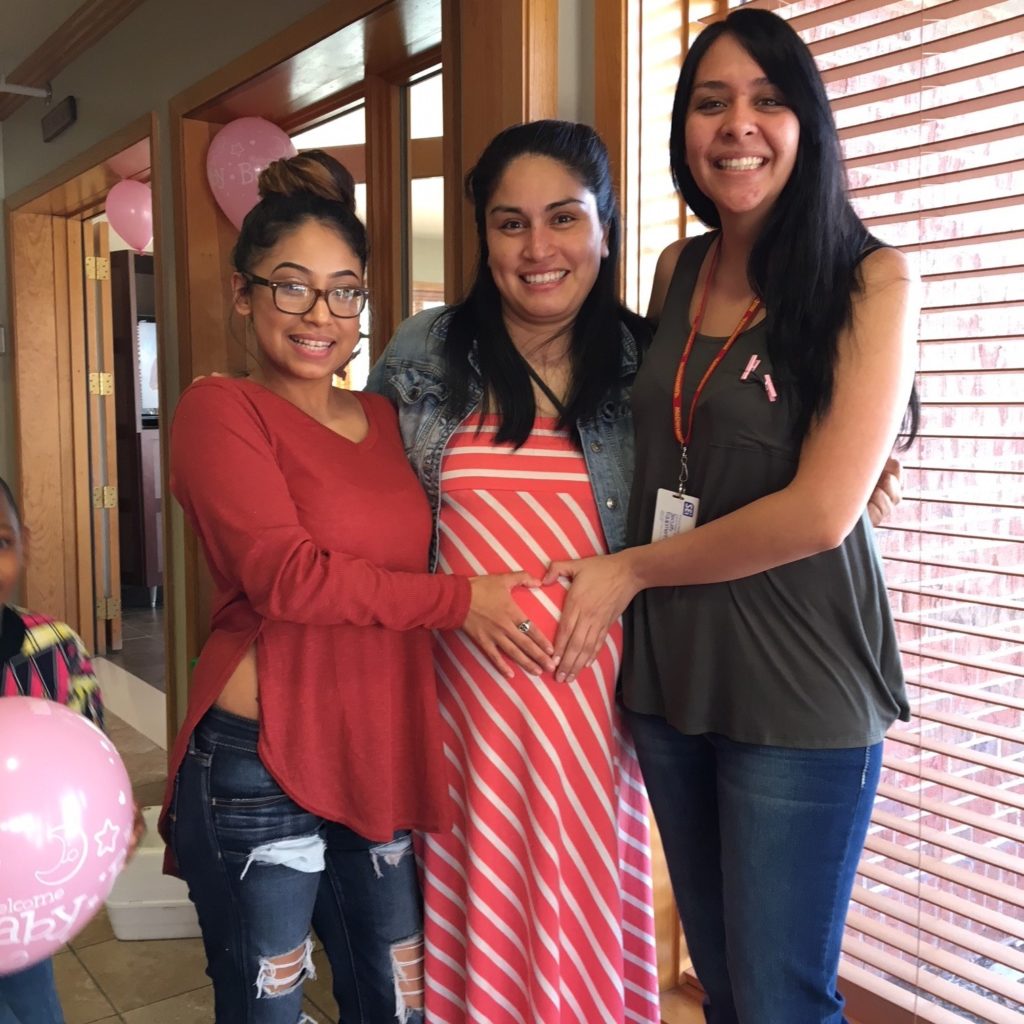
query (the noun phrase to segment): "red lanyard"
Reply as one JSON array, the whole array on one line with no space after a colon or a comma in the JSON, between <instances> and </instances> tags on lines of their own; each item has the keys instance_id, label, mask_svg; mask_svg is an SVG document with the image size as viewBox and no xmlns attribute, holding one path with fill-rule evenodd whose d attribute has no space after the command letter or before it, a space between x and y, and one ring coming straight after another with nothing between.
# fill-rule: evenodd
<instances>
[{"instance_id":1,"label":"red lanyard","mask_svg":"<svg viewBox=\"0 0 1024 1024\"><path fill-rule=\"evenodd\" d=\"M761 307L761 300L755 296L734 329L710 364L694 391L687 417L685 435L683 431L682 402L682 392L685 373L689 358L704 315L711 286L717 266L721 243L720 236L715 245L697 313L681 357L674 384L672 403L675 434L681 450L680 492L685 485L688 473L687 466L687 446L692 436L693 422L696 408L705 385L740 335Z\"/></svg>"}]
</instances>

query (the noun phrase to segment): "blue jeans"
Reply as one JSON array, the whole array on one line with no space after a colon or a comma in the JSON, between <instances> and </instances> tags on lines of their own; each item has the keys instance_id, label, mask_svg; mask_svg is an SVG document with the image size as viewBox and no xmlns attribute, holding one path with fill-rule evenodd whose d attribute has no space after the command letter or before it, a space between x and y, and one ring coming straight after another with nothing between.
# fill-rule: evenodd
<instances>
[{"instance_id":1,"label":"blue jeans","mask_svg":"<svg viewBox=\"0 0 1024 1024\"><path fill-rule=\"evenodd\" d=\"M282 792L257 755L258 724L213 708L197 726L177 778L171 825L172 849L198 912L215 998L217 1024L296 1024L310 1019L302 1014L302 982L312 973L311 926L316 930L332 967L334 993L344 1024L420 1024L423 1010L406 1005L406 996L422 987L422 907L410 834L399 832L391 843L373 843L340 825L307 812ZM324 770L344 771L341 762Z\"/></svg>"},{"instance_id":2,"label":"blue jeans","mask_svg":"<svg viewBox=\"0 0 1024 1024\"><path fill-rule=\"evenodd\" d=\"M659 717L626 712L661 838L694 969L706 992L705 1017L708 1024L842 1024L844 1002L836 987L842 934L857 865L866 834L881 766L882 745L843 749L800 749L742 744L716 734L685 736Z\"/></svg>"},{"instance_id":3,"label":"blue jeans","mask_svg":"<svg viewBox=\"0 0 1024 1024\"><path fill-rule=\"evenodd\" d=\"M64 1024L64 1018L54 982L52 961L47 959L31 967L13 974L0 977L0 1024Z\"/></svg>"}]
</instances>

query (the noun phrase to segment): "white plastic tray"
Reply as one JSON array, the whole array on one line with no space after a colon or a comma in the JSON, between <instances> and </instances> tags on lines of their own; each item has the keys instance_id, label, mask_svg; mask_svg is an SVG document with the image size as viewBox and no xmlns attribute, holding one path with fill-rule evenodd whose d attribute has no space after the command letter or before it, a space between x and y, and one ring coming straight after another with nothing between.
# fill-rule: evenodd
<instances>
[{"instance_id":1,"label":"white plastic tray","mask_svg":"<svg viewBox=\"0 0 1024 1024\"><path fill-rule=\"evenodd\" d=\"M180 879L162 874L164 844L156 829L160 808L154 806L143 808L147 832L135 856L118 877L106 902L109 918L116 937L121 940L135 940L196 937L200 932L195 909L189 898L186 884Z\"/></svg>"}]
</instances>

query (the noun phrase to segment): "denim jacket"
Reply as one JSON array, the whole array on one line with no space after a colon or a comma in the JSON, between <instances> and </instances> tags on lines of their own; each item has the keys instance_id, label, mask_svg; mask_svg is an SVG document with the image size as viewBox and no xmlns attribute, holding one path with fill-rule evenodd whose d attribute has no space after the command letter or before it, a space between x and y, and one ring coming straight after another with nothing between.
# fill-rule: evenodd
<instances>
[{"instance_id":1,"label":"denim jacket","mask_svg":"<svg viewBox=\"0 0 1024 1024\"><path fill-rule=\"evenodd\" d=\"M435 522L430 557L430 571L436 569L440 496L440 466L449 437L479 404L483 389L478 377L471 381L469 397L462 409L451 408L442 352L452 311L431 309L415 315L401 325L370 373L366 388L389 398L398 410L400 428L408 457L427 493ZM638 366L637 343L623 325L624 360L620 382L609 391L594 417L579 420L577 426L608 550L617 551L625 545L627 511L634 464L634 441L629 392ZM478 371L473 354L469 362Z\"/></svg>"}]
</instances>

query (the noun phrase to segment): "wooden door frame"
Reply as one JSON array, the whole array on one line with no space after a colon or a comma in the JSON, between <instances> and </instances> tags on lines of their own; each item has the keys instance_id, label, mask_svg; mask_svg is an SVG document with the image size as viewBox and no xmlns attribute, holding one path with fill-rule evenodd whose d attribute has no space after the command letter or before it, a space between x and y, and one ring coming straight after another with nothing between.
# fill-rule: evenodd
<instances>
[{"instance_id":1,"label":"wooden door frame","mask_svg":"<svg viewBox=\"0 0 1024 1024\"><path fill-rule=\"evenodd\" d=\"M93 566L96 631L92 651L99 656L122 649L119 488L117 473L116 405L113 389L108 395L89 395L90 409L97 415L88 417L91 472L93 529ZM109 223L101 222L81 222L86 261L92 258L94 265L104 262L108 269L106 279L97 273L94 279L87 276L85 288L87 370L91 378L95 371L114 380L112 295L109 276ZM119 497L110 508L107 504L108 487ZM76 266L69 260L69 280ZM123 380L114 385L124 387ZM111 610L111 598L116 604Z\"/></svg>"},{"instance_id":2,"label":"wooden door frame","mask_svg":"<svg viewBox=\"0 0 1024 1024\"><path fill-rule=\"evenodd\" d=\"M143 116L4 200L10 292L15 431L22 512L34 535L24 585L25 603L69 622L91 650L95 642L92 569L92 502L89 472L84 293L72 282L68 266L81 266L82 248L80 222L103 212L107 192L121 177L106 164L132 146L149 143L149 183L153 191L154 238L161 238L158 125L155 113ZM164 639L168 680L174 679L174 579L172 558L166 559ZM159 323L166 323L159 253L155 251L155 304ZM158 346L158 377L161 394L168 395L167 345ZM168 731L177 714L173 686L166 691ZM166 446L169 431L161 429L163 492L167 496ZM170 517L164 505L163 540L167 553L171 551Z\"/></svg>"}]
</instances>

